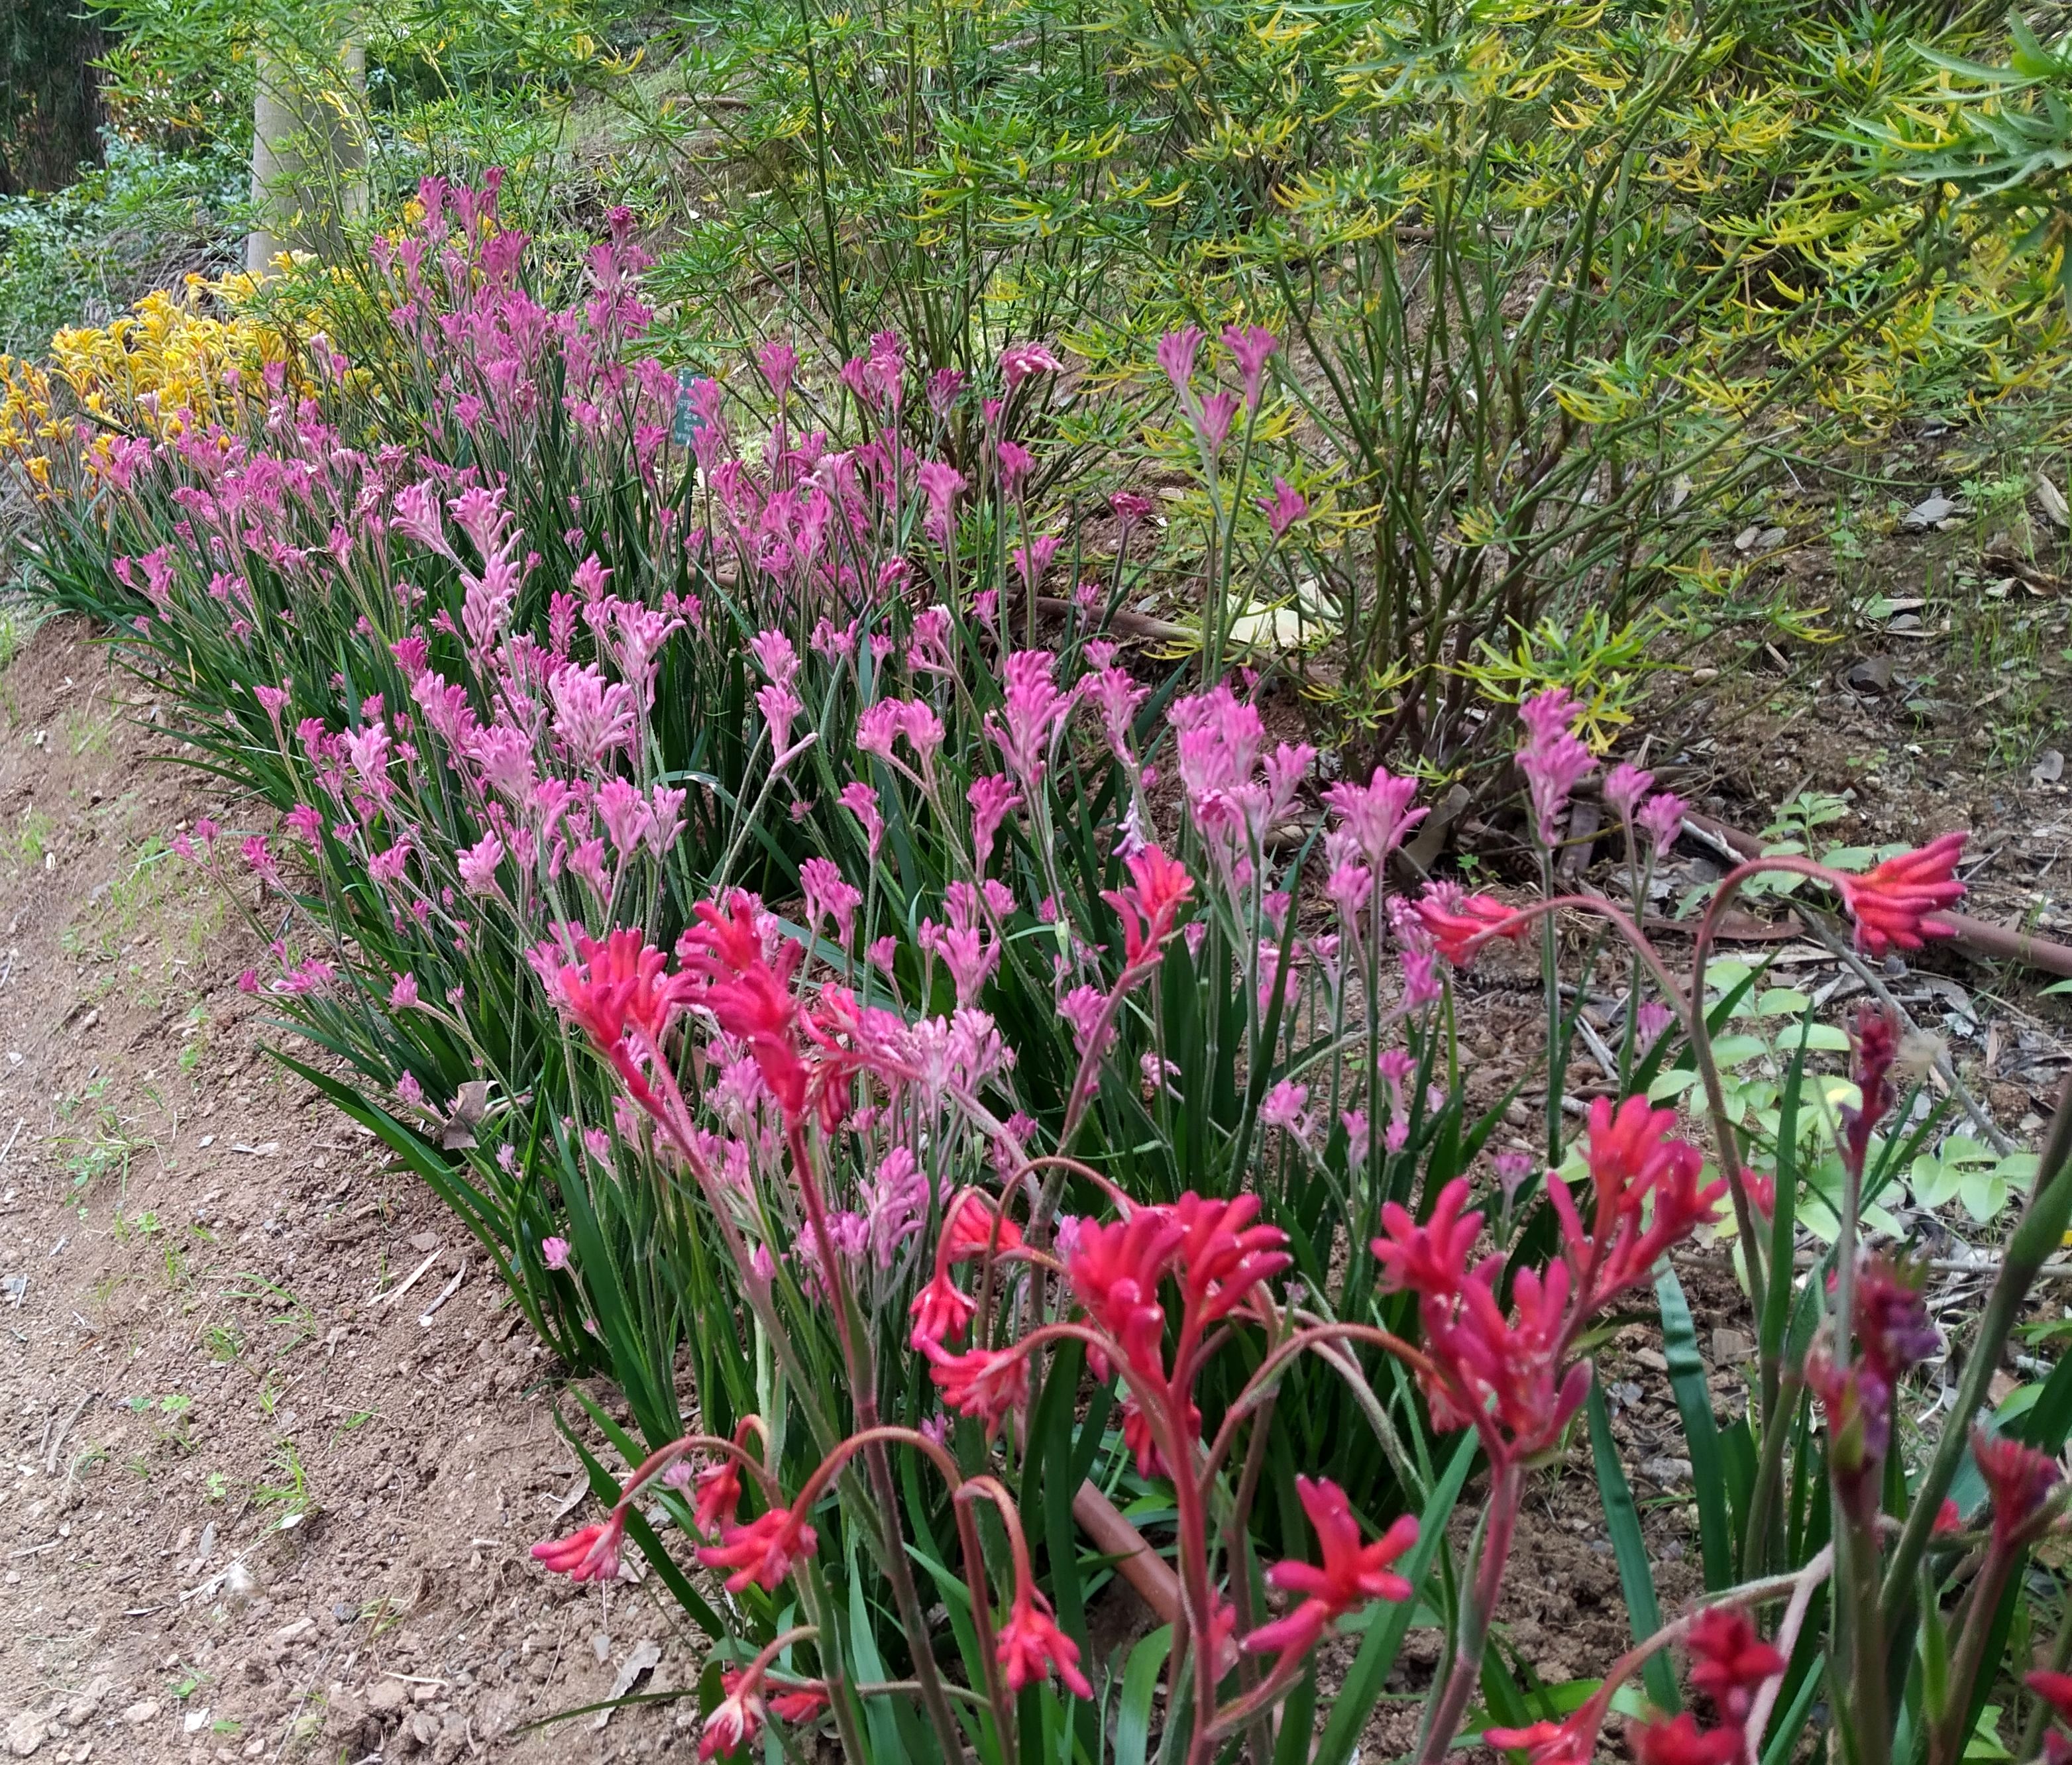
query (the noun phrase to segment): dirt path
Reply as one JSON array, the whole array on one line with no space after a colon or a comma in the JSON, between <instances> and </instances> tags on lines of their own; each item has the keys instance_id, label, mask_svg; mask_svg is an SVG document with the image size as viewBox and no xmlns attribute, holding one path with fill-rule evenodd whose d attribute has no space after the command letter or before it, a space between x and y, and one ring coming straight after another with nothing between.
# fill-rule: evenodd
<instances>
[{"instance_id":1,"label":"dirt path","mask_svg":"<svg viewBox=\"0 0 2072 1765\"><path fill-rule=\"evenodd\" d=\"M692 1671L668 1613L645 1587L573 1591L527 1560L529 1541L576 1523L577 1463L553 1424L551 1370L472 1242L364 1135L264 1057L264 1001L240 995L235 977L259 954L253 934L162 842L204 807L192 774L149 761L169 745L125 708L127 692L76 626L46 626L0 683L0 1422L6 1490L0 1515L0 1720L10 1755L51 1760L610 1759L691 1751L688 1702L524 1730L526 1722L609 1696L629 1658L660 1647L649 1690Z\"/></svg>"}]
</instances>

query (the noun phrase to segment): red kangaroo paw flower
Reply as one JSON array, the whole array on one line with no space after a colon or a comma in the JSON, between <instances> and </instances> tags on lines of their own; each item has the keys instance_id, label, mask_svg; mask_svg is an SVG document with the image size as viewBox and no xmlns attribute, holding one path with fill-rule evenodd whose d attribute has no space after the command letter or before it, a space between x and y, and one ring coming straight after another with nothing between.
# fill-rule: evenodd
<instances>
[{"instance_id":1,"label":"red kangaroo paw flower","mask_svg":"<svg viewBox=\"0 0 2072 1765\"><path fill-rule=\"evenodd\" d=\"M1911 951L1922 948L1925 938L1954 936L1955 928L1932 916L1937 909L1951 906L1966 893L1965 885L1955 877L1955 868L1968 836L1963 831L1943 834L1928 845L1885 860L1860 876L1839 878L1845 906L1856 922L1856 941L1859 947L1881 958L1893 947Z\"/></svg>"},{"instance_id":2,"label":"red kangaroo paw flower","mask_svg":"<svg viewBox=\"0 0 2072 1765\"><path fill-rule=\"evenodd\" d=\"M1273 1565L1267 1578L1276 1586L1306 1597L1283 1618L1252 1632L1244 1640L1247 1651L1298 1656L1309 1650L1336 1619L1375 1599L1405 1600L1413 1591L1410 1583L1387 1566L1416 1544L1418 1522L1410 1515L1399 1517L1379 1540L1366 1543L1344 1492L1329 1480L1311 1480L1297 1475L1297 1493L1318 1537L1323 1561L1320 1566L1290 1559Z\"/></svg>"},{"instance_id":3,"label":"red kangaroo paw flower","mask_svg":"<svg viewBox=\"0 0 2072 1765\"><path fill-rule=\"evenodd\" d=\"M573 1582L609 1581L617 1578L624 1532L623 1515L616 1510L605 1521L588 1525L563 1539L534 1543L531 1554L552 1572L569 1574Z\"/></svg>"},{"instance_id":4,"label":"red kangaroo paw flower","mask_svg":"<svg viewBox=\"0 0 2072 1765\"><path fill-rule=\"evenodd\" d=\"M1054 1623L1047 1603L1033 1586L1026 1586L1018 1591L998 1637L997 1654L1009 1689L1017 1692L1055 1672L1061 1683L1077 1697L1092 1698L1093 1688L1079 1667L1079 1647Z\"/></svg>"},{"instance_id":5,"label":"red kangaroo paw flower","mask_svg":"<svg viewBox=\"0 0 2072 1765\"><path fill-rule=\"evenodd\" d=\"M705 1566L734 1570L725 1585L730 1592L739 1592L752 1583L771 1591L788 1576L796 1560L815 1554L817 1541L815 1529L787 1508L773 1508L744 1525L737 1524L724 1529L721 1545L699 1548L697 1558Z\"/></svg>"}]
</instances>

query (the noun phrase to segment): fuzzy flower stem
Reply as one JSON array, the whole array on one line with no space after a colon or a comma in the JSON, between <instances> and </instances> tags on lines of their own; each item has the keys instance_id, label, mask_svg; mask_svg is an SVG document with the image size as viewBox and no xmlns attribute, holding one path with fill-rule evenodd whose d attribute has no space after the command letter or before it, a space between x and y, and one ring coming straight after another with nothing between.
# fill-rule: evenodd
<instances>
[{"instance_id":1,"label":"fuzzy flower stem","mask_svg":"<svg viewBox=\"0 0 2072 1765\"><path fill-rule=\"evenodd\" d=\"M1831 1495L1836 1520L1832 1545L1836 1569L1833 1604L1837 1632L1832 1656L1838 1663L1847 1662L1848 1688L1838 1714L1854 1731L1853 1757L1859 1765L1873 1765L1891 1756L1885 1641L1886 1632L1881 1620L1878 1573L1880 1543L1875 1516L1861 1517L1843 1505L1838 1490ZM1837 1474L1830 1467L1831 1488ZM1935 1756L1931 1734L1930 1760Z\"/></svg>"},{"instance_id":2,"label":"fuzzy flower stem","mask_svg":"<svg viewBox=\"0 0 2072 1765\"><path fill-rule=\"evenodd\" d=\"M845 1363L850 1365L857 1418L867 1430L876 1420L874 1383L856 1377L849 1330L849 1297L826 1227L824 1206L806 1155L801 1123L789 1123L791 1156L816 1231L816 1242L828 1277ZM659 1108L650 1110L701 1180L738 1266L745 1274L750 1266L745 1246L684 1125L689 1115L671 1065L657 1043L643 1035L655 1076L660 1082ZM882 1529L882 1559L910 1635L922 1639L927 1635L899 1533L896 1492L881 1447L867 1460L876 1504L882 1511L873 1529ZM931 1654L917 1641L913 1652L924 1703L939 1739L947 1746L957 1731ZM770 1308L767 1289L750 1279L743 1283L752 1308L781 1361L792 1363L791 1342ZM830 1448L831 1426L809 1402L807 1418L830 1462L843 1450L840 1444ZM794 1365L792 1381L802 1396L813 1389Z\"/></svg>"},{"instance_id":3,"label":"fuzzy flower stem","mask_svg":"<svg viewBox=\"0 0 2072 1765\"><path fill-rule=\"evenodd\" d=\"M819 1637L818 1627L810 1624L792 1627L774 1638L750 1661L736 1687L736 1696L756 1689L771 1663L787 1648L796 1643Z\"/></svg>"},{"instance_id":4,"label":"fuzzy flower stem","mask_svg":"<svg viewBox=\"0 0 2072 1765\"><path fill-rule=\"evenodd\" d=\"M809 732L785 750L775 755L756 798L747 815L742 818L723 858L707 883L709 891L717 898L724 889L734 864L752 830L763 824L763 811L776 782L793 761L818 741L818 731Z\"/></svg>"},{"instance_id":5,"label":"fuzzy flower stem","mask_svg":"<svg viewBox=\"0 0 2072 1765\"><path fill-rule=\"evenodd\" d=\"M1248 1634L1255 1627L1251 1578L1246 1569L1249 1517L1264 1467L1277 1393L1269 1393L1257 1409L1239 1484L1224 1528L1224 1558L1231 1566L1231 1592L1239 1627ZM1240 1652L1238 1670L1242 1692L1238 1702L1252 1706L1241 1714L1228 1705L1218 1714L1216 1729L1227 1733L1240 1724L1249 1722L1254 1759L1263 1762L1272 1755L1272 1734L1265 1714L1280 1689L1272 1684L1284 1666L1292 1673L1296 1664L1284 1658L1263 1683L1257 1681L1257 1663L1249 1652Z\"/></svg>"},{"instance_id":6,"label":"fuzzy flower stem","mask_svg":"<svg viewBox=\"0 0 2072 1765\"><path fill-rule=\"evenodd\" d=\"M1885 1571L1881 1601L1885 1630L1889 1635L1914 1595L1914 1574L1967 1445L1968 1422L1981 1406L2007 1337L2045 1258L2060 1246L2072 1213L2072 1076L2062 1086L2032 1192L2004 1252L2000 1269L1988 1299L1957 1394L1933 1455L1911 1497L1914 1504Z\"/></svg>"},{"instance_id":7,"label":"fuzzy flower stem","mask_svg":"<svg viewBox=\"0 0 2072 1765\"><path fill-rule=\"evenodd\" d=\"M1789 1665L1815 1594L1833 1569L1832 1544L1823 1548L1796 1574L1743 1584L1743 1589L1768 1590L1775 1582L1790 1581L1791 1595L1774 1640L1776 1648ZM1748 1748L1744 1765L1759 1765L1759 1752L1771 1712L1783 1687L1785 1674L1781 1673L1767 1679L1754 1695L1745 1730ZM1770 1597L1767 1592L1749 1594L1749 1599Z\"/></svg>"},{"instance_id":8,"label":"fuzzy flower stem","mask_svg":"<svg viewBox=\"0 0 2072 1765\"><path fill-rule=\"evenodd\" d=\"M1424 1352L1406 1340L1378 1326L1334 1321L1300 1329L1268 1351L1256 1369L1231 1402L1209 1448L1200 1475L1205 1491L1211 1484L1246 1415L1267 1401L1277 1388L1281 1368L1305 1350L1346 1341L1356 1341L1381 1348L1420 1373L1436 1376L1436 1369Z\"/></svg>"},{"instance_id":9,"label":"fuzzy flower stem","mask_svg":"<svg viewBox=\"0 0 2072 1765\"><path fill-rule=\"evenodd\" d=\"M1485 1643L1499 1595L1523 1492L1524 1469L1514 1460L1494 1464L1474 1583L1462 1598L1450 1669L1426 1709L1417 1765L1441 1765L1451 1746L1479 1677Z\"/></svg>"},{"instance_id":10,"label":"fuzzy flower stem","mask_svg":"<svg viewBox=\"0 0 2072 1765\"><path fill-rule=\"evenodd\" d=\"M1014 1702L1001 1680L997 1641L993 1631L989 1586L985 1580L980 1537L972 1504L977 1500L991 1500L998 1513L1009 1542L1016 1590L1033 1586L1034 1578L1018 1509L1005 1488L992 1476L980 1476L969 1480L956 1490L953 1499L960 1541L972 1576L972 1619L977 1647L984 1664L987 1691L1004 1757L1015 1758Z\"/></svg>"},{"instance_id":11,"label":"fuzzy flower stem","mask_svg":"<svg viewBox=\"0 0 2072 1765\"><path fill-rule=\"evenodd\" d=\"M1790 1430L1787 1426L1766 1426L1741 1552L1741 1568L1744 1573L1767 1560L1774 1541L1772 1518L1782 1487L1784 1455ZM1781 1373L1777 1396L1770 1414L1779 1418L1789 1414L1788 1406L1778 1406L1802 1388L1802 1381L1791 1375Z\"/></svg>"},{"instance_id":12,"label":"fuzzy flower stem","mask_svg":"<svg viewBox=\"0 0 2072 1765\"><path fill-rule=\"evenodd\" d=\"M917 1430L895 1425L879 1425L860 1430L840 1443L808 1476L791 1506L794 1513L808 1513L851 1455L860 1451L882 1458L884 1447L897 1443L913 1447L931 1459L944 1476L956 1507L967 1582L973 1600L973 1619L981 1652L989 1664L989 1698L997 1722L1002 1722L1006 1705L999 1685L990 1683L997 1672L990 1622L989 1594L980 1540L963 1492L968 1484L956 1460L945 1447ZM947 1701L929 1650L926 1628L911 1633L923 1704L930 1702L931 1681L948 1715ZM992 1498L998 1501L1006 1492L1001 1490Z\"/></svg>"},{"instance_id":13,"label":"fuzzy flower stem","mask_svg":"<svg viewBox=\"0 0 2072 1765\"><path fill-rule=\"evenodd\" d=\"M1813 1596L1833 1569L1833 1550L1824 1546L1801 1570L1746 1582L1702 1596L1687 1613L1666 1624L1626 1652L1606 1671L1598 1687L1568 1720L1587 1727L1587 1739L1593 1742L1618 1689L1631 1679L1654 1656L1683 1640L1708 1611L1752 1607L1789 1595L1791 1599L1777 1644L1788 1665L1799 1626ZM1751 1765L1758 1748L1785 1672L1781 1672L1766 1681L1752 1707L1746 1728Z\"/></svg>"},{"instance_id":14,"label":"fuzzy flower stem","mask_svg":"<svg viewBox=\"0 0 2072 1765\"><path fill-rule=\"evenodd\" d=\"M1559 969L1560 954L1554 917L1549 914L1541 921L1541 955L1543 994L1547 1018L1547 1055L1549 1069L1546 1103L1547 1156L1550 1166L1560 1164L1563 1127L1561 1102L1565 1075L1565 1048L1560 1036L1562 1014ZM1544 843L1536 845L1543 897L1554 897L1553 854Z\"/></svg>"},{"instance_id":15,"label":"fuzzy flower stem","mask_svg":"<svg viewBox=\"0 0 2072 1765\"><path fill-rule=\"evenodd\" d=\"M860 1316L828 1228L825 1203L810 1155L803 1119L794 1117L787 1122L787 1141L823 1270L828 1280L840 1344L849 1380L860 1437L874 1437L879 1426L875 1369L866 1341L859 1341ZM878 1504L883 1565L910 1637L924 1705L945 1746L956 1734L955 1719L944 1694L902 1535L898 1492L882 1439L871 1438L865 1462Z\"/></svg>"},{"instance_id":16,"label":"fuzzy flower stem","mask_svg":"<svg viewBox=\"0 0 2072 1765\"><path fill-rule=\"evenodd\" d=\"M812 1395L815 1387L807 1381L804 1367L797 1361L789 1333L783 1329L771 1306L767 1287L749 1279L751 1256L708 1164L688 1131L689 1114L670 1064L659 1044L643 1031L642 1040L654 1077L656 1104L648 1110L697 1180L742 1280L750 1307L800 1398L816 1443L824 1453L832 1450L838 1439L832 1422Z\"/></svg>"},{"instance_id":17,"label":"fuzzy flower stem","mask_svg":"<svg viewBox=\"0 0 2072 1765\"><path fill-rule=\"evenodd\" d=\"M1496 938L1513 935L1539 918L1566 909L1588 913L1601 917L1635 952L1679 1017L1688 1020L1692 1009L1683 986L1672 975L1629 914L1604 898L1593 895L1572 894L1552 897L1518 909L1504 919L1493 921L1463 946L1463 958L1471 957Z\"/></svg>"},{"instance_id":18,"label":"fuzzy flower stem","mask_svg":"<svg viewBox=\"0 0 2072 1765\"><path fill-rule=\"evenodd\" d=\"M1100 1189L1125 1218L1137 1203L1113 1180L1080 1160L1060 1153L1025 1158L1014 1166L1003 1184L1007 1188L1038 1169L1052 1169L1058 1174L1054 1181L1047 1181L1037 1205L1032 1209L1027 1234L1040 1242L1046 1236L1066 1175L1076 1175Z\"/></svg>"},{"instance_id":19,"label":"fuzzy flower stem","mask_svg":"<svg viewBox=\"0 0 2072 1765\"><path fill-rule=\"evenodd\" d=\"M749 1471L773 1501L781 1497L781 1484L767 1467L733 1440L707 1435L693 1434L682 1436L652 1453L636 1467L623 1486L612 1512L615 1514L625 1510L639 1489L656 1476L691 1452L706 1452L730 1459Z\"/></svg>"},{"instance_id":20,"label":"fuzzy flower stem","mask_svg":"<svg viewBox=\"0 0 2072 1765\"><path fill-rule=\"evenodd\" d=\"M2008 1582L2025 1558L2030 1544L2047 1529L2058 1504L2054 1501L2035 1521L2009 1538L1996 1525L1982 1566L1967 1598L1958 1644L1951 1660L1944 1710L1929 1729L1927 1765L1955 1765L1963 1757L1971 1732L1970 1717L1975 1681L1988 1664L1986 1656Z\"/></svg>"}]
</instances>

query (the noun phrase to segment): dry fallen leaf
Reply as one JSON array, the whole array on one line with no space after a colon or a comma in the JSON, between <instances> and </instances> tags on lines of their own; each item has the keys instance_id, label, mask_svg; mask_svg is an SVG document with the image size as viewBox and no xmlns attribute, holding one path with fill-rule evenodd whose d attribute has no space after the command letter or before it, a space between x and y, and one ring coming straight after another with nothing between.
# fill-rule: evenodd
<instances>
[{"instance_id":1,"label":"dry fallen leaf","mask_svg":"<svg viewBox=\"0 0 2072 1765\"><path fill-rule=\"evenodd\" d=\"M2061 529L2072 529L2072 505L2069 505L2064 494L2045 475L2039 472L2035 481L2037 501L2049 520Z\"/></svg>"},{"instance_id":2,"label":"dry fallen leaf","mask_svg":"<svg viewBox=\"0 0 2072 1765\"><path fill-rule=\"evenodd\" d=\"M1899 523L1901 532L1922 532L1937 526L1956 511L1956 503L1937 490L1905 514Z\"/></svg>"},{"instance_id":3,"label":"dry fallen leaf","mask_svg":"<svg viewBox=\"0 0 2072 1765\"><path fill-rule=\"evenodd\" d=\"M627 1697L639 1680L660 1663L661 1652L659 1644L652 1640L643 1640L630 1652L615 1677L610 1695L613 1701ZM602 1730L610 1720L615 1709L607 1708L597 1715L592 1728Z\"/></svg>"}]
</instances>

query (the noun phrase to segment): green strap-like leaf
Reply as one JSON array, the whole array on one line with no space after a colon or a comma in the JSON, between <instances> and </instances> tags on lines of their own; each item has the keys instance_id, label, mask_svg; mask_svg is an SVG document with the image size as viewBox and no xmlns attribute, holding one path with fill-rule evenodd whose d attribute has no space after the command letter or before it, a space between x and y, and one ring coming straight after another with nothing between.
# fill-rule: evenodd
<instances>
[{"instance_id":1,"label":"green strap-like leaf","mask_svg":"<svg viewBox=\"0 0 2072 1765\"><path fill-rule=\"evenodd\" d=\"M1173 1635L1170 1624L1150 1632L1135 1644L1127 1661L1116 1716L1112 1757L1115 1765L1145 1765L1149 1745L1151 1708L1158 1680L1171 1648Z\"/></svg>"},{"instance_id":2,"label":"green strap-like leaf","mask_svg":"<svg viewBox=\"0 0 2072 1765\"><path fill-rule=\"evenodd\" d=\"M1700 1529L1703 1570L1708 1591L1728 1586L1733 1580L1733 1544L1728 1508L1725 1467L1703 1360L1698 1348L1692 1313L1675 1271L1665 1258L1656 1287L1671 1385L1683 1422L1693 1470Z\"/></svg>"},{"instance_id":3,"label":"green strap-like leaf","mask_svg":"<svg viewBox=\"0 0 2072 1765\"><path fill-rule=\"evenodd\" d=\"M1637 1508L1610 1430L1609 1412L1601 1387L1593 1379L1587 1406L1593 1460L1634 1640L1643 1640L1661 1627L1662 1620ZM1681 1708L1670 1658L1664 1652L1651 1656L1642 1670L1650 1698L1661 1709L1671 1713Z\"/></svg>"}]
</instances>

